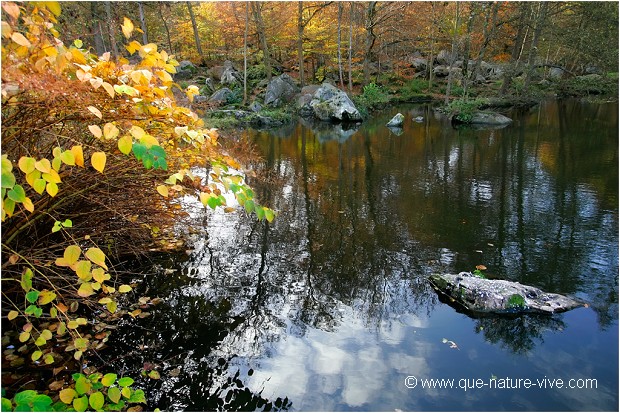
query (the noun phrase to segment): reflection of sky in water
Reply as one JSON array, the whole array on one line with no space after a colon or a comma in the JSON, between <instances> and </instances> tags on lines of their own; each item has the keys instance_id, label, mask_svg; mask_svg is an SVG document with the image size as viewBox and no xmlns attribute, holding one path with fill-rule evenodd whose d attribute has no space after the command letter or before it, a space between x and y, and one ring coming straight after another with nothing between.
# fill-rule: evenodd
<instances>
[{"instance_id":1,"label":"reflection of sky in water","mask_svg":"<svg viewBox=\"0 0 620 413\"><path fill-rule=\"evenodd\" d=\"M565 331L544 333L545 346L519 356L489 344L481 332L475 332L471 320L443 304L429 317L421 318L412 314L405 314L370 330L349 308L344 308L342 322L334 333L310 328L304 337L288 335L272 344L269 357L254 359L239 358L257 371L245 384L269 399L285 395L292 401L294 410L427 410L477 410L492 406L499 410L604 410L614 406L617 396L616 383L605 383L602 373L609 377L617 366L617 358L611 360L607 368L592 368L592 362L605 356L593 354L600 339L617 340L612 332L596 338L596 323L592 310L579 310L563 315L568 326ZM459 379L481 379L487 381L494 375L500 378L541 380L548 379L563 379L566 386L569 379L594 378L598 380L597 389L487 389L422 389L421 380L428 378L453 378L457 385ZM419 385L413 389L405 388L404 381L409 374L417 376ZM456 342L460 349L453 349L441 341L445 337ZM590 361L586 370L581 364Z\"/></svg>"}]
</instances>

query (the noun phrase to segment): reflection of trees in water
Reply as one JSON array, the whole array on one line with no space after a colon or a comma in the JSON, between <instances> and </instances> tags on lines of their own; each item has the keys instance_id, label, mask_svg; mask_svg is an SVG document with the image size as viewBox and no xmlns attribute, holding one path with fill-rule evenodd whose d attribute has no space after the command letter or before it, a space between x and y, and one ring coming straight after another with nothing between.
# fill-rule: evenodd
<instances>
[{"instance_id":1,"label":"reflection of trees in water","mask_svg":"<svg viewBox=\"0 0 620 413\"><path fill-rule=\"evenodd\" d=\"M556 316L527 314L514 317L482 317L476 319L475 332L482 333L487 341L494 344L498 344L516 354L524 354L531 350L533 350L537 343L543 341L543 332L563 330L566 325Z\"/></svg>"}]
</instances>

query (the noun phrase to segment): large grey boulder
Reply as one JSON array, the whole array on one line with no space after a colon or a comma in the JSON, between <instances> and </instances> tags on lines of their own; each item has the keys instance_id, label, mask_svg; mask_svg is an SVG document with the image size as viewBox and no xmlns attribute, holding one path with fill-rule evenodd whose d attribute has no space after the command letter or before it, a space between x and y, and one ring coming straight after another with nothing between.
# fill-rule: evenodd
<instances>
[{"instance_id":1,"label":"large grey boulder","mask_svg":"<svg viewBox=\"0 0 620 413\"><path fill-rule=\"evenodd\" d=\"M388 127L402 127L405 118L403 114L399 113L398 113L385 125Z\"/></svg>"},{"instance_id":2,"label":"large grey boulder","mask_svg":"<svg viewBox=\"0 0 620 413\"><path fill-rule=\"evenodd\" d=\"M315 93L309 105L312 110L315 117L323 121L361 121L362 117L359 111L345 92L328 83L324 83Z\"/></svg>"},{"instance_id":3,"label":"large grey boulder","mask_svg":"<svg viewBox=\"0 0 620 413\"><path fill-rule=\"evenodd\" d=\"M243 79L242 75L235 69L231 61L228 60L224 62L222 74L221 72L220 77L220 83L224 85L235 85Z\"/></svg>"},{"instance_id":4,"label":"large grey boulder","mask_svg":"<svg viewBox=\"0 0 620 413\"><path fill-rule=\"evenodd\" d=\"M505 280L492 280L478 277L468 272L462 272L458 274L434 274L429 277L430 282L436 291L449 297L470 311L479 312L504 313L524 313L528 312L550 314L566 311L578 307L585 306L583 302L558 294L545 292L535 287Z\"/></svg>"},{"instance_id":5,"label":"large grey boulder","mask_svg":"<svg viewBox=\"0 0 620 413\"><path fill-rule=\"evenodd\" d=\"M288 102L292 101L296 94L299 93L299 89L292 78L287 74L283 74L274 78L273 78L267 87L264 101L265 105L276 107Z\"/></svg>"},{"instance_id":6,"label":"large grey boulder","mask_svg":"<svg viewBox=\"0 0 620 413\"><path fill-rule=\"evenodd\" d=\"M221 104L222 103L226 103L229 97L233 95L233 92L228 88L225 87L217 91L209 98L209 102L217 103Z\"/></svg>"},{"instance_id":7,"label":"large grey boulder","mask_svg":"<svg viewBox=\"0 0 620 413\"><path fill-rule=\"evenodd\" d=\"M512 123L512 119L509 118L501 114L493 112L475 112L472 117L471 121L469 123L473 124L494 125L506 125Z\"/></svg>"}]
</instances>

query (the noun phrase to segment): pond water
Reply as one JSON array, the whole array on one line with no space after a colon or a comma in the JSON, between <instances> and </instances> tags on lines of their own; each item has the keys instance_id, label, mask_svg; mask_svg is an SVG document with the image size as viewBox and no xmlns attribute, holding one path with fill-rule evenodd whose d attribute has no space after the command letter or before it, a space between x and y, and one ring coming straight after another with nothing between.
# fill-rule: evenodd
<instances>
[{"instance_id":1,"label":"pond water","mask_svg":"<svg viewBox=\"0 0 620 413\"><path fill-rule=\"evenodd\" d=\"M162 297L163 303L149 310L153 316L129 322L115 336L124 356L107 360L119 370L137 376L142 368L159 370L161 380L142 379L151 407L172 410L256 409L389 411L408 410L618 410L618 103L591 104L574 101L548 101L528 110L509 112L515 123L503 129L454 128L425 104L390 108L355 128L321 127L301 122L275 131L245 131L245 138L255 143L263 157L267 179L248 179L262 202L279 212L274 223L259 222L243 213L212 212L186 202L193 228L193 249L185 256L164 257L141 284L141 295ZM438 297L426 280L431 273L470 271L485 264L487 276L511 280L584 299L589 306L553 316L477 317L459 311ZM407 116L402 130L390 130L384 126L397 111Z\"/></svg>"}]
</instances>

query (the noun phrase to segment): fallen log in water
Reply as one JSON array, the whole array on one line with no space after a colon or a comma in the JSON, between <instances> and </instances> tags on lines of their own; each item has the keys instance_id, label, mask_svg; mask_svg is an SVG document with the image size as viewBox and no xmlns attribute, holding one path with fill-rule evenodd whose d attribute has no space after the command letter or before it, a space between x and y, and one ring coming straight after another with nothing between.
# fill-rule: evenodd
<instances>
[{"instance_id":1,"label":"fallen log in water","mask_svg":"<svg viewBox=\"0 0 620 413\"><path fill-rule=\"evenodd\" d=\"M479 312L508 313L524 313L529 312L553 314L586 305L582 302L559 294L545 292L537 288L505 280L492 280L479 277L467 272L462 272L458 274L430 275L429 280L436 291L449 297L470 311Z\"/></svg>"}]
</instances>

